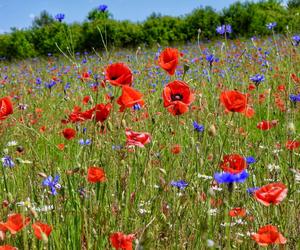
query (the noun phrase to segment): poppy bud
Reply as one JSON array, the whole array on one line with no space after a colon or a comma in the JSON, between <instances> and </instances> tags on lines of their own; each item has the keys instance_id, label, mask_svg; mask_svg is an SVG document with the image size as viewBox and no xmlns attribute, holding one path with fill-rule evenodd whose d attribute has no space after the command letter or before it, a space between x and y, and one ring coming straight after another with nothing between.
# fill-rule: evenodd
<instances>
[{"instance_id":1,"label":"poppy bud","mask_svg":"<svg viewBox=\"0 0 300 250\"><path fill-rule=\"evenodd\" d=\"M189 70L190 66L189 64L185 63L184 66L184 73L185 73Z\"/></svg>"},{"instance_id":2,"label":"poppy bud","mask_svg":"<svg viewBox=\"0 0 300 250\"><path fill-rule=\"evenodd\" d=\"M41 232L42 241L46 244L48 243L48 239L47 235L43 232Z\"/></svg>"},{"instance_id":3,"label":"poppy bud","mask_svg":"<svg viewBox=\"0 0 300 250\"><path fill-rule=\"evenodd\" d=\"M9 206L10 202L9 204L9 201L5 200L2 202L2 207L4 207L4 208Z\"/></svg>"},{"instance_id":4,"label":"poppy bud","mask_svg":"<svg viewBox=\"0 0 300 250\"><path fill-rule=\"evenodd\" d=\"M204 162L204 161L201 157L200 162L200 166L203 166Z\"/></svg>"},{"instance_id":5,"label":"poppy bud","mask_svg":"<svg viewBox=\"0 0 300 250\"><path fill-rule=\"evenodd\" d=\"M216 136L216 132L217 133L215 125L212 124L209 128L208 130L208 134L211 136Z\"/></svg>"},{"instance_id":6,"label":"poppy bud","mask_svg":"<svg viewBox=\"0 0 300 250\"><path fill-rule=\"evenodd\" d=\"M159 170L162 174L166 175L166 170L162 168L159 168Z\"/></svg>"},{"instance_id":7,"label":"poppy bud","mask_svg":"<svg viewBox=\"0 0 300 250\"><path fill-rule=\"evenodd\" d=\"M107 123L107 127L109 131L113 131L113 127L111 122L109 120Z\"/></svg>"},{"instance_id":8,"label":"poppy bud","mask_svg":"<svg viewBox=\"0 0 300 250\"><path fill-rule=\"evenodd\" d=\"M126 120L124 119L122 119L121 123L123 128L124 128L128 127L126 125Z\"/></svg>"},{"instance_id":9,"label":"poppy bud","mask_svg":"<svg viewBox=\"0 0 300 250\"><path fill-rule=\"evenodd\" d=\"M34 217L34 218L38 218L38 215L35 209L31 207L29 207L29 209L31 213Z\"/></svg>"},{"instance_id":10,"label":"poppy bud","mask_svg":"<svg viewBox=\"0 0 300 250\"><path fill-rule=\"evenodd\" d=\"M293 134L297 131L296 130L295 126L293 122L289 122L291 123L288 123L287 130L288 128L288 132L289 134Z\"/></svg>"},{"instance_id":11,"label":"poppy bud","mask_svg":"<svg viewBox=\"0 0 300 250\"><path fill-rule=\"evenodd\" d=\"M47 175L44 173L41 172L37 174L39 175L39 176L43 178L47 178Z\"/></svg>"}]
</instances>

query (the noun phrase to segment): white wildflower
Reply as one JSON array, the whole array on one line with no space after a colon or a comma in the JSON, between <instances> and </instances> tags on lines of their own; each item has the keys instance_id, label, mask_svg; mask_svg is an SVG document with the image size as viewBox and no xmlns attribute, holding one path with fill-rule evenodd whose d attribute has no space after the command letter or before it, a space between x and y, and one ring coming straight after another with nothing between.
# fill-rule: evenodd
<instances>
[{"instance_id":1,"label":"white wildflower","mask_svg":"<svg viewBox=\"0 0 300 250\"><path fill-rule=\"evenodd\" d=\"M18 145L18 142L16 141L9 141L7 144L8 147L14 146Z\"/></svg>"},{"instance_id":2,"label":"white wildflower","mask_svg":"<svg viewBox=\"0 0 300 250\"><path fill-rule=\"evenodd\" d=\"M271 164L270 164L266 167L271 171L276 171L280 170L280 166L279 165Z\"/></svg>"},{"instance_id":3,"label":"white wildflower","mask_svg":"<svg viewBox=\"0 0 300 250\"><path fill-rule=\"evenodd\" d=\"M199 173L198 173L197 177L205 180L210 180L214 178L211 176L203 175Z\"/></svg>"},{"instance_id":4,"label":"white wildflower","mask_svg":"<svg viewBox=\"0 0 300 250\"><path fill-rule=\"evenodd\" d=\"M217 214L217 208L213 209L208 210L209 215L212 215L213 216Z\"/></svg>"}]
</instances>

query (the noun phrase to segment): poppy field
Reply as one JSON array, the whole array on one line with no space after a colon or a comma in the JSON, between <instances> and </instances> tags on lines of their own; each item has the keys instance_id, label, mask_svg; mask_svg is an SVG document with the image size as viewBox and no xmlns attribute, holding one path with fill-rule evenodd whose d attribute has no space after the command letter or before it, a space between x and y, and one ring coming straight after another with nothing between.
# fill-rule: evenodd
<instances>
[{"instance_id":1,"label":"poppy field","mask_svg":"<svg viewBox=\"0 0 300 250\"><path fill-rule=\"evenodd\" d=\"M0 184L1 192L0 229L0 249L214 249L259 249L268 246L273 249L300 249L300 156L300 54L299 37L277 36L244 40L226 40L227 26L219 26L217 32L226 36L219 41L182 46L92 53L79 53L56 57L50 54L47 58L38 58L15 62L0 61L0 107L1 161Z\"/></svg>"}]
</instances>

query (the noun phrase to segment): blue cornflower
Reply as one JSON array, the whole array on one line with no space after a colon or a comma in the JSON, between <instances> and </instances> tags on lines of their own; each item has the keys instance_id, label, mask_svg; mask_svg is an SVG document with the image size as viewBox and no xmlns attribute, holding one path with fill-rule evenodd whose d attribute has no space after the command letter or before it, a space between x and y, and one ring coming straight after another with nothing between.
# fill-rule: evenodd
<instances>
[{"instance_id":1,"label":"blue cornflower","mask_svg":"<svg viewBox=\"0 0 300 250\"><path fill-rule=\"evenodd\" d=\"M247 157L246 158L246 163L249 164L247 165L252 164L256 162L256 159L253 157L251 156Z\"/></svg>"},{"instance_id":2,"label":"blue cornflower","mask_svg":"<svg viewBox=\"0 0 300 250\"><path fill-rule=\"evenodd\" d=\"M277 25L277 23L275 22L271 22L273 23L269 23L266 25L269 30L270 30L274 29Z\"/></svg>"},{"instance_id":3,"label":"blue cornflower","mask_svg":"<svg viewBox=\"0 0 300 250\"><path fill-rule=\"evenodd\" d=\"M193 125L194 129L198 132L203 132L204 130L204 125L202 125L198 124L195 120L193 123Z\"/></svg>"},{"instance_id":4,"label":"blue cornflower","mask_svg":"<svg viewBox=\"0 0 300 250\"><path fill-rule=\"evenodd\" d=\"M292 37L293 42L294 41L293 45L296 46L298 46L300 43L300 35L296 35Z\"/></svg>"},{"instance_id":5,"label":"blue cornflower","mask_svg":"<svg viewBox=\"0 0 300 250\"><path fill-rule=\"evenodd\" d=\"M248 188L247 190L247 194L248 192L251 196L257 189L258 191L259 187L251 187L253 188Z\"/></svg>"},{"instance_id":6,"label":"blue cornflower","mask_svg":"<svg viewBox=\"0 0 300 250\"><path fill-rule=\"evenodd\" d=\"M60 176L58 175L56 175L53 180L52 176L49 176L43 180L42 185L45 187L49 186L52 195L56 195L57 193L56 189L60 189L61 187L61 186L58 182L60 178Z\"/></svg>"},{"instance_id":7,"label":"blue cornflower","mask_svg":"<svg viewBox=\"0 0 300 250\"><path fill-rule=\"evenodd\" d=\"M100 83L96 82L89 85L90 88L95 88L99 86L99 84ZM110 87L111 87L111 85L107 86Z\"/></svg>"},{"instance_id":8,"label":"blue cornflower","mask_svg":"<svg viewBox=\"0 0 300 250\"><path fill-rule=\"evenodd\" d=\"M85 139L80 139L79 142L80 145L83 146L87 146L91 145L92 141L89 139L83 140Z\"/></svg>"},{"instance_id":9,"label":"blue cornflower","mask_svg":"<svg viewBox=\"0 0 300 250\"><path fill-rule=\"evenodd\" d=\"M108 6L104 4L103 4L99 6L98 9L99 11L104 12L108 9Z\"/></svg>"},{"instance_id":10,"label":"blue cornflower","mask_svg":"<svg viewBox=\"0 0 300 250\"><path fill-rule=\"evenodd\" d=\"M135 104L133 107L134 110L137 111L141 109L141 106L139 104Z\"/></svg>"},{"instance_id":11,"label":"blue cornflower","mask_svg":"<svg viewBox=\"0 0 300 250\"><path fill-rule=\"evenodd\" d=\"M61 13L57 13L59 14L55 15L55 19L59 21L60 22L65 18L65 14Z\"/></svg>"},{"instance_id":12,"label":"blue cornflower","mask_svg":"<svg viewBox=\"0 0 300 250\"><path fill-rule=\"evenodd\" d=\"M291 94L290 93L289 98L292 102L300 102L300 94L297 95Z\"/></svg>"},{"instance_id":13,"label":"blue cornflower","mask_svg":"<svg viewBox=\"0 0 300 250\"><path fill-rule=\"evenodd\" d=\"M58 84L54 81L52 79L50 83L47 83L46 81L45 86L50 89L55 85Z\"/></svg>"},{"instance_id":14,"label":"blue cornflower","mask_svg":"<svg viewBox=\"0 0 300 250\"><path fill-rule=\"evenodd\" d=\"M3 167L14 167L15 165L15 164L12 159L11 157L6 155L6 157L5 155L2 159L2 163Z\"/></svg>"},{"instance_id":15,"label":"blue cornflower","mask_svg":"<svg viewBox=\"0 0 300 250\"><path fill-rule=\"evenodd\" d=\"M187 184L184 180L181 180L177 181L172 181L170 184L175 187L180 188L178 189L182 190L186 187L188 186L188 182Z\"/></svg>"},{"instance_id":16,"label":"blue cornflower","mask_svg":"<svg viewBox=\"0 0 300 250\"><path fill-rule=\"evenodd\" d=\"M218 183L230 183L239 182L243 182L248 178L249 174L244 170L244 171L238 174L234 174L227 172L215 173L214 178Z\"/></svg>"},{"instance_id":17,"label":"blue cornflower","mask_svg":"<svg viewBox=\"0 0 300 250\"><path fill-rule=\"evenodd\" d=\"M213 63L215 58L214 59L214 55L212 54L210 54L206 56L206 60L210 63Z\"/></svg>"},{"instance_id":18,"label":"blue cornflower","mask_svg":"<svg viewBox=\"0 0 300 250\"><path fill-rule=\"evenodd\" d=\"M64 89L65 90L69 89L71 87L71 83L69 82L65 84Z\"/></svg>"},{"instance_id":19,"label":"blue cornflower","mask_svg":"<svg viewBox=\"0 0 300 250\"><path fill-rule=\"evenodd\" d=\"M216 32L219 34L221 34L221 35L225 33L224 26L223 24L223 26L219 26L216 28Z\"/></svg>"},{"instance_id":20,"label":"blue cornflower","mask_svg":"<svg viewBox=\"0 0 300 250\"><path fill-rule=\"evenodd\" d=\"M227 25L218 26L216 29L216 31L217 33L222 35L226 33L232 33L232 29L231 25L227 24Z\"/></svg>"},{"instance_id":21,"label":"blue cornflower","mask_svg":"<svg viewBox=\"0 0 300 250\"><path fill-rule=\"evenodd\" d=\"M232 33L232 26L228 24L226 25L225 26L226 33L230 33L228 34Z\"/></svg>"},{"instance_id":22,"label":"blue cornflower","mask_svg":"<svg viewBox=\"0 0 300 250\"><path fill-rule=\"evenodd\" d=\"M36 84L40 85L42 82L41 78L36 78Z\"/></svg>"},{"instance_id":23,"label":"blue cornflower","mask_svg":"<svg viewBox=\"0 0 300 250\"><path fill-rule=\"evenodd\" d=\"M257 85L264 81L265 79L265 78L263 74L257 74L255 75L251 77L250 76L250 80L256 84Z\"/></svg>"}]
</instances>

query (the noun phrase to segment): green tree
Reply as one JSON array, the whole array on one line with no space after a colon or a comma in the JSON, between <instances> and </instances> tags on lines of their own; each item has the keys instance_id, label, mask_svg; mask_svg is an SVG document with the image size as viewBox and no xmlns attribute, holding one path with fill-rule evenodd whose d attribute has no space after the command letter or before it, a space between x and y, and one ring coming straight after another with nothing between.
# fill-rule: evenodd
<instances>
[{"instance_id":1,"label":"green tree","mask_svg":"<svg viewBox=\"0 0 300 250\"><path fill-rule=\"evenodd\" d=\"M112 17L113 17L111 13L107 11L100 11L96 8L95 8L89 12L87 16L87 18L89 21L93 21L97 19L112 19Z\"/></svg>"},{"instance_id":2,"label":"green tree","mask_svg":"<svg viewBox=\"0 0 300 250\"><path fill-rule=\"evenodd\" d=\"M31 42L31 34L28 32L14 28L13 27L8 44L8 53L6 56L9 58L18 58L16 59L29 58L37 55L35 51L34 46Z\"/></svg>"},{"instance_id":3,"label":"green tree","mask_svg":"<svg viewBox=\"0 0 300 250\"><path fill-rule=\"evenodd\" d=\"M203 8L198 8L196 9L190 14L185 17L185 24L184 31L187 35L188 40L192 41L193 40L197 39L199 28L201 31L201 37L204 38L211 38L215 36L216 35L216 31L215 30L218 25L220 22L220 15L216 12L210 7L207 7Z\"/></svg>"},{"instance_id":4,"label":"green tree","mask_svg":"<svg viewBox=\"0 0 300 250\"><path fill-rule=\"evenodd\" d=\"M35 17L32 23L32 26L35 28L40 28L51 24L55 22L54 18L45 10L43 11L42 11L38 17Z\"/></svg>"},{"instance_id":5,"label":"green tree","mask_svg":"<svg viewBox=\"0 0 300 250\"><path fill-rule=\"evenodd\" d=\"M291 9L296 8L300 8L300 0L289 0L287 4L288 8Z\"/></svg>"}]
</instances>

